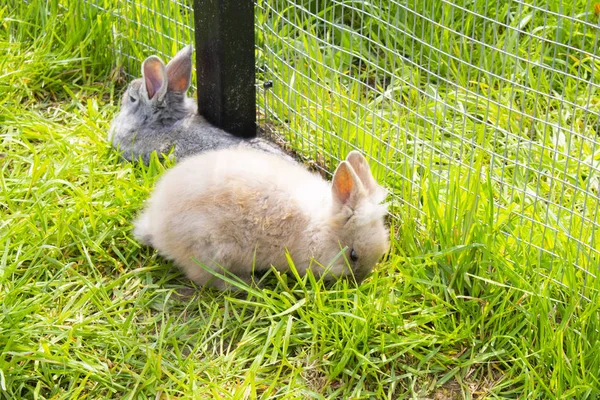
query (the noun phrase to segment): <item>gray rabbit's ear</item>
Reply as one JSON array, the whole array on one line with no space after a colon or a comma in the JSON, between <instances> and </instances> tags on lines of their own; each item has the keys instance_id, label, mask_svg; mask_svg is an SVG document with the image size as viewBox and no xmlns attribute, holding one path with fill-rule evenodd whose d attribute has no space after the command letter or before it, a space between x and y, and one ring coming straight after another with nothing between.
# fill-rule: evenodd
<instances>
[{"instance_id":1,"label":"gray rabbit's ear","mask_svg":"<svg viewBox=\"0 0 600 400\"><path fill-rule=\"evenodd\" d=\"M370 167L364 156L359 151L353 150L347 156L346 160L352 167L356 174L371 197L378 202L380 202L384 200L387 194L386 190L378 185L371 172Z\"/></svg>"},{"instance_id":2,"label":"gray rabbit's ear","mask_svg":"<svg viewBox=\"0 0 600 400\"><path fill-rule=\"evenodd\" d=\"M168 79L168 90L179 93L184 93L188 90L191 81L192 63L192 46L188 45L178 52L172 60L168 63L166 68Z\"/></svg>"},{"instance_id":3,"label":"gray rabbit's ear","mask_svg":"<svg viewBox=\"0 0 600 400\"><path fill-rule=\"evenodd\" d=\"M335 202L339 207L347 206L351 208L355 207L358 201L362 196L364 189L360 179L354 171L351 165L346 161L342 161L334 173L332 184L332 195Z\"/></svg>"},{"instance_id":4,"label":"gray rabbit's ear","mask_svg":"<svg viewBox=\"0 0 600 400\"><path fill-rule=\"evenodd\" d=\"M142 73L143 79L142 92L146 94L148 100L157 101L162 101L167 90L167 74L165 66L162 60L156 56L150 56L142 63Z\"/></svg>"}]
</instances>

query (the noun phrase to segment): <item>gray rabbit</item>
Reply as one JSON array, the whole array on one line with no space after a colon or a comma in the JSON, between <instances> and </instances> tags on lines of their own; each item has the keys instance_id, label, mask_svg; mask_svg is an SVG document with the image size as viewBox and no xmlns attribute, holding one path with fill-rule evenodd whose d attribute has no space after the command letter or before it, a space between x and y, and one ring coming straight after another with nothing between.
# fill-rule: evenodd
<instances>
[{"instance_id":1,"label":"gray rabbit","mask_svg":"<svg viewBox=\"0 0 600 400\"><path fill-rule=\"evenodd\" d=\"M212 125L197 113L197 106L194 100L186 96L191 81L192 59L192 46L187 46L181 50L176 55L166 66L160 58L154 55L147 58L142 65L142 77L132 81L122 98L121 109L111 125L108 138L114 148L119 149L126 160L133 161L142 158L144 163L148 163L152 154L155 150L159 157L174 148L174 155L177 160L206 151L237 146L248 147L275 154L293 162L295 161L277 146L261 138L243 139L230 134Z\"/></svg>"}]
</instances>

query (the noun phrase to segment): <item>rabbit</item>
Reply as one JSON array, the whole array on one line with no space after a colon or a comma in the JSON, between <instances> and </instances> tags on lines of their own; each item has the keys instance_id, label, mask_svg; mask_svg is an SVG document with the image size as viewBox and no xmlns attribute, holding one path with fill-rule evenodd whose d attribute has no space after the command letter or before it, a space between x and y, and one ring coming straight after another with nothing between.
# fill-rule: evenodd
<instances>
[{"instance_id":1,"label":"rabbit","mask_svg":"<svg viewBox=\"0 0 600 400\"><path fill-rule=\"evenodd\" d=\"M247 148L231 148L204 153L188 158L165 173L156 186L145 209L134 223L134 237L143 244L154 247L162 256L175 262L197 285L228 289L227 285L197 263L222 273L222 267L249 284L252 280L252 270L263 271L273 266L283 272L289 264L286 257L286 248L301 276L310 268L316 277L325 274L324 279L353 276L360 283L389 248L389 231L384 222L388 204L381 204L387 193L372 177L367 160L357 151L352 151L337 167L331 183L306 169L302 165L289 163L277 156Z\"/></svg>"},{"instance_id":2,"label":"rabbit","mask_svg":"<svg viewBox=\"0 0 600 400\"><path fill-rule=\"evenodd\" d=\"M209 150L239 146L246 146L276 154L291 162L296 161L278 147L262 138L245 139L230 134L212 125L197 113L197 106L194 100L186 96L191 81L192 59L192 48L190 44L179 51L176 55L166 66L159 57L152 55L142 63L142 78L132 80L122 98L120 111L113 121L107 138L113 147L121 150L123 158L133 162L141 157L144 163L148 164L152 153L156 151L159 157L167 153L174 147L174 156L178 161L194 154Z\"/></svg>"}]
</instances>

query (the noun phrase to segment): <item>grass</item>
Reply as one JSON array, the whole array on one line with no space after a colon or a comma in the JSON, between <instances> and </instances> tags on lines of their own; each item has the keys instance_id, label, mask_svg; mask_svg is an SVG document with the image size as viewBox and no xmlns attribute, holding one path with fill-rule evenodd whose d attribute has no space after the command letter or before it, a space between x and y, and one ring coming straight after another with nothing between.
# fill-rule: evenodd
<instances>
[{"instance_id":1,"label":"grass","mask_svg":"<svg viewBox=\"0 0 600 400\"><path fill-rule=\"evenodd\" d=\"M600 398L600 307L598 269L598 222L596 126L597 96L594 88L563 73L597 74L596 59L523 35L430 1L418 2L429 18L540 62L534 65L516 62L482 45L470 51L445 28L433 28L399 6L388 10L360 4L374 16L390 12L405 36L362 13L342 12L348 1L320 11L314 1L301 3L310 12L286 9L282 1L260 2L257 14L260 80L274 80L273 88L259 96L261 111L278 131L286 119L291 131L284 133L299 152L315 157L326 166L355 143L374 157L372 165L394 193L393 250L359 288L340 281L329 288L309 277L271 276L272 284L261 290L246 288L235 294L196 289L174 267L133 241L130 223L166 166L155 161L148 167L120 162L104 139L124 82L112 55L111 16L72 0L30 1L0 5L1 246L0 259L0 399L121 398L390 398ZM472 9L577 48L594 49L591 30L514 3L475 1ZM134 42L153 43L166 54L174 54L177 44L129 24L126 43L138 59L150 51ZM168 35L185 41L189 32L149 18L139 6L135 15ZM588 4L562 1L563 14L591 12ZM454 54L497 75L472 70L443 53ZM187 21L190 13L171 5L175 21ZM503 76L543 94L508 85ZM338 23L334 29L313 16ZM553 128L548 122L568 126L571 130ZM389 49L398 49L404 58L393 57ZM591 108L566 107L568 101ZM436 51L412 37L425 39ZM124 67L133 60L117 58Z\"/></svg>"}]
</instances>

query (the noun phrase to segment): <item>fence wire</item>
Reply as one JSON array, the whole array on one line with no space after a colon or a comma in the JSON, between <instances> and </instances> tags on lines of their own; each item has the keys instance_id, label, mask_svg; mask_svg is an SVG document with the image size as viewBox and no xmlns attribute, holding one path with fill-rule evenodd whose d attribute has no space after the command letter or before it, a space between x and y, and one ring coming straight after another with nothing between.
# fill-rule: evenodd
<instances>
[{"instance_id":1,"label":"fence wire","mask_svg":"<svg viewBox=\"0 0 600 400\"><path fill-rule=\"evenodd\" d=\"M504 235L505 245L529 253L528 261L539 266L569 259L584 277L596 277L599 259L598 212L600 183L599 108L598 6L588 2L498 1L381 0L372 2L324 0L259 0L256 27L261 76L274 84L262 93L260 106L266 123L285 127L293 144L330 169L353 147L368 153L378 168L379 179L388 183L404 217L424 218L424 196L434 188L439 202L446 205L439 217L459 225L470 211L458 203L471 196L494 204L470 204L493 211L493 224ZM483 198L485 185L493 194Z\"/></svg>"},{"instance_id":2,"label":"fence wire","mask_svg":"<svg viewBox=\"0 0 600 400\"><path fill-rule=\"evenodd\" d=\"M600 58L598 51L599 6L589 1L493 0L376 0L371 2L352 0L257 0L256 9L257 90L259 123L265 131L283 134L290 145L328 172L354 147L368 154L378 179L389 187L395 215L419 221L427 217L426 207L436 203L439 219L454 219L457 227L472 209L485 210L475 216L492 225L504 242L497 246L508 260L516 253L526 253L531 264L552 266L567 260L582 280L597 277L600 258L599 218L600 166L600 127L599 114ZM139 76L139 61L149 54L160 54L165 60L194 38L191 2L147 0L85 2L113 13L117 51L129 76ZM567 286L568 279L555 282Z\"/></svg>"},{"instance_id":3,"label":"fence wire","mask_svg":"<svg viewBox=\"0 0 600 400\"><path fill-rule=\"evenodd\" d=\"M150 55L157 55L167 62L179 50L185 46L194 43L194 26L192 0L82 0L82 4L87 5L88 11L104 13L108 13L113 22L111 34L114 42L115 64L120 67L120 71L127 80L141 76L141 62ZM194 84L191 89L197 90ZM195 72L192 82L195 82Z\"/></svg>"}]
</instances>

